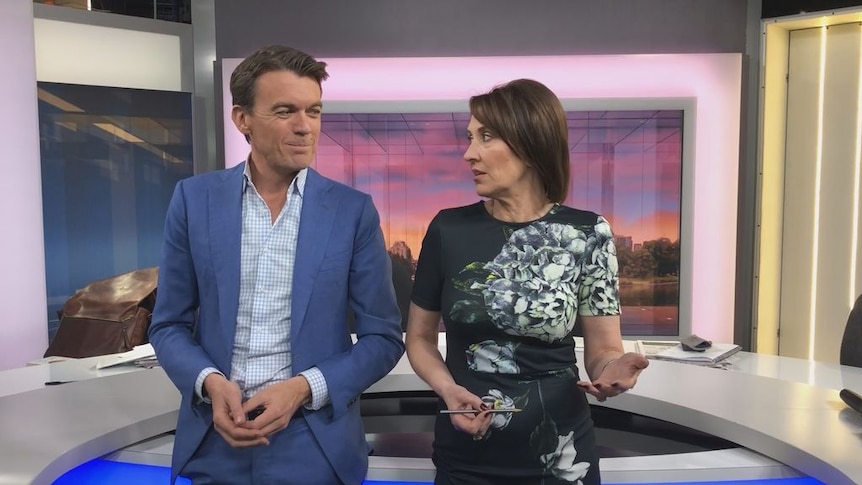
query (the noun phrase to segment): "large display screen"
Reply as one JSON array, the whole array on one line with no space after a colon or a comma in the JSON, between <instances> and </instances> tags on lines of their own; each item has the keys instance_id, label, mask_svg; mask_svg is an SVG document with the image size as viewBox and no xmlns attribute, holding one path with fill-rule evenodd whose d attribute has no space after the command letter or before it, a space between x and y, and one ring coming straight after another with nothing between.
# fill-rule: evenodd
<instances>
[{"instance_id":1,"label":"large display screen","mask_svg":"<svg viewBox=\"0 0 862 485\"><path fill-rule=\"evenodd\" d=\"M38 82L38 96L49 335L52 339L58 325L57 311L79 289L94 281L136 269L159 265L164 218L176 182L193 174L191 103L191 93Z\"/></svg>"},{"instance_id":2,"label":"large display screen","mask_svg":"<svg viewBox=\"0 0 862 485\"><path fill-rule=\"evenodd\" d=\"M635 110L567 111L572 172L567 205L596 212L608 218L614 231L619 260L623 334L671 336L679 335L680 253L683 154L682 150L684 110ZM393 279L403 312L409 297L415 265L428 224L440 209L471 204L478 201L469 167L462 157L467 147L466 128L470 114L463 112L418 112L358 113L325 114L315 168L326 176L371 194L381 217L381 225L393 263Z\"/></svg>"}]
</instances>

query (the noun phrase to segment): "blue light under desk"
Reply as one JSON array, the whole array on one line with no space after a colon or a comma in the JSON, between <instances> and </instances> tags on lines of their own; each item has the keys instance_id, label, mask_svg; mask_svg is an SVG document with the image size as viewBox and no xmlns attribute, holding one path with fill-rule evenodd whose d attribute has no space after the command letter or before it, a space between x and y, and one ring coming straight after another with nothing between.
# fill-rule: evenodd
<instances>
[{"instance_id":1,"label":"blue light under desk","mask_svg":"<svg viewBox=\"0 0 862 485\"><path fill-rule=\"evenodd\" d=\"M170 477L170 467L125 463L100 459L96 459L81 465L69 471L54 481L52 485L148 485L169 483ZM779 479L741 480L719 481L682 482L667 483L659 482L645 482L639 485L823 485L820 481L810 478L782 478ZM365 480L364 485L431 485L432 482ZM181 478L175 484L180 485L191 485L191 480ZM623 485L621 484L605 484L609 485ZM638 485L629 483L628 485Z\"/></svg>"}]
</instances>

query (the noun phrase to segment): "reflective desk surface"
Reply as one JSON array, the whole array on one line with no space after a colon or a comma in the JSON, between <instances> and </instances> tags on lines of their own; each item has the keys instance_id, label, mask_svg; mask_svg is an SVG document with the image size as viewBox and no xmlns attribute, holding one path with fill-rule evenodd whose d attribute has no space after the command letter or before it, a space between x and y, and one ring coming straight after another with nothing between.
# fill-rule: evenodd
<instances>
[{"instance_id":1,"label":"reflective desk surface","mask_svg":"<svg viewBox=\"0 0 862 485\"><path fill-rule=\"evenodd\" d=\"M831 485L862 483L862 416L845 407L837 392L846 387L862 393L862 369L795 359L741 352L731 357L728 370L653 360L634 390L598 405L664 420L729 440ZM161 368L145 369L129 365L96 371L93 367L97 359L83 359L0 371L0 484L47 484L79 464L174 430L180 396ZM405 356L390 374L368 389L367 393L419 391L429 388L414 374ZM73 381L59 385L45 386L47 381Z\"/></svg>"}]
</instances>

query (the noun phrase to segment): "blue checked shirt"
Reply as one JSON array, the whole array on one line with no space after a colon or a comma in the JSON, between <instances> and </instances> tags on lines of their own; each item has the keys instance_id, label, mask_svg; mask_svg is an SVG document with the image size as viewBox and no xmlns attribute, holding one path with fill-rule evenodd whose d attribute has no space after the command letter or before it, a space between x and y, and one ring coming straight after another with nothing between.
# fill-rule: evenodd
<instances>
[{"instance_id":1,"label":"blue checked shirt","mask_svg":"<svg viewBox=\"0 0 862 485\"><path fill-rule=\"evenodd\" d=\"M291 344L290 340L292 284L297 240L307 170L300 170L290 185L286 202L273 224L269 208L252 183L248 165L245 165L242 206L241 276L236 330L232 361L231 380L238 384L246 399L270 385L289 379L291 375ZM306 407L316 410L329 402L328 390L322 373L315 367L298 373L306 378L311 388L312 402ZM202 397L203 380L210 374L219 371L214 368L206 368L199 374L195 385L197 394Z\"/></svg>"}]
</instances>

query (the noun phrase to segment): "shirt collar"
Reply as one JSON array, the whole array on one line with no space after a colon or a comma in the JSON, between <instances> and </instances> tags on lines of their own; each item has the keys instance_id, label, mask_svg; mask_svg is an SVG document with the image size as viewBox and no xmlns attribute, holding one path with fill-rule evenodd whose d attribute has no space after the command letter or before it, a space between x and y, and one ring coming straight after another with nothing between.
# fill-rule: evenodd
<instances>
[{"instance_id":1,"label":"shirt collar","mask_svg":"<svg viewBox=\"0 0 862 485\"><path fill-rule=\"evenodd\" d=\"M290 186L288 189L288 193L297 193L300 197L304 197L304 192L308 169L304 168L297 173ZM249 185L254 186L251 180L250 165L247 159L244 167L243 174L243 185L242 190L244 194Z\"/></svg>"}]
</instances>

